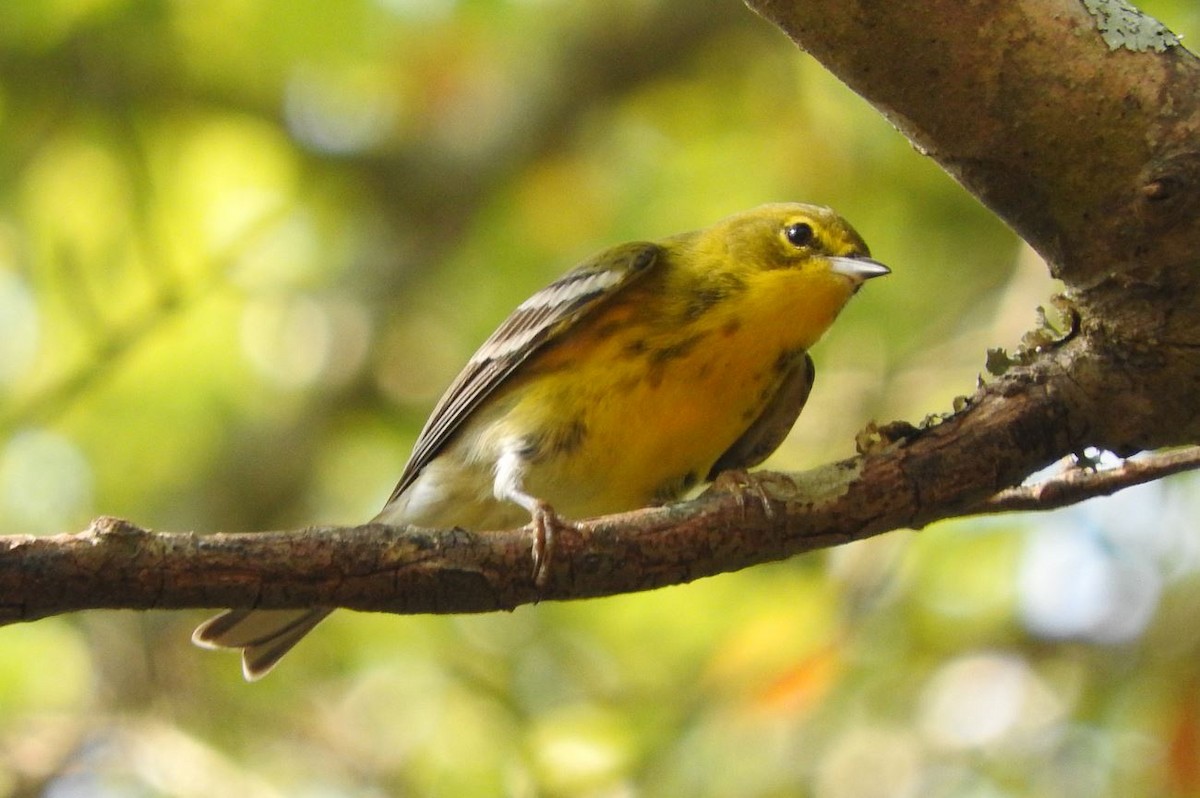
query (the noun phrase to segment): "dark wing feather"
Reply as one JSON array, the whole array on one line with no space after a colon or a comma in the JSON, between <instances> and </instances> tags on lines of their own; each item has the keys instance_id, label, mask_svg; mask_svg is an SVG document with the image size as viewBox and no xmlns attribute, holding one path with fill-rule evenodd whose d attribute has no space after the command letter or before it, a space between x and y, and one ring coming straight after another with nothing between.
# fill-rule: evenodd
<instances>
[{"instance_id":1,"label":"dark wing feather","mask_svg":"<svg viewBox=\"0 0 1200 798\"><path fill-rule=\"evenodd\" d=\"M779 447L793 426L809 395L815 376L814 366L810 356L805 352L803 357L796 360L785 374L782 382L763 410L751 425L718 459L709 472L706 480L711 481L722 471L746 469L758 465Z\"/></svg>"},{"instance_id":2,"label":"dark wing feather","mask_svg":"<svg viewBox=\"0 0 1200 798\"><path fill-rule=\"evenodd\" d=\"M520 304L479 348L439 400L416 441L413 452L388 503L394 501L416 478L421 471L442 449L476 409L530 356L574 326L587 315L650 269L660 259L661 247L655 244L640 242L621 245L600 253L576 267Z\"/></svg>"}]
</instances>

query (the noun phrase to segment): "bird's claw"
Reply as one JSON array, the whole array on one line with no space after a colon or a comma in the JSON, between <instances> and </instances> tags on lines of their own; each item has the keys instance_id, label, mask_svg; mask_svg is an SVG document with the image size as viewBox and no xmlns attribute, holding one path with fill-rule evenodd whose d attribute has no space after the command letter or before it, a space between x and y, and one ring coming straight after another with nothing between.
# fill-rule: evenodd
<instances>
[{"instance_id":1,"label":"bird's claw","mask_svg":"<svg viewBox=\"0 0 1200 798\"><path fill-rule=\"evenodd\" d=\"M550 564L552 559L555 533L563 522L550 505L544 502L538 502L532 514L532 524L533 537L531 554L533 563L532 579L536 587L541 588L548 582Z\"/></svg>"},{"instance_id":2,"label":"bird's claw","mask_svg":"<svg viewBox=\"0 0 1200 798\"><path fill-rule=\"evenodd\" d=\"M711 486L713 490L732 494L743 517L746 512L746 500L747 494L753 494L758 500L764 515L768 519L773 518L775 513L768 495L760 480L752 478L748 471L741 469L732 469L719 473Z\"/></svg>"}]
</instances>

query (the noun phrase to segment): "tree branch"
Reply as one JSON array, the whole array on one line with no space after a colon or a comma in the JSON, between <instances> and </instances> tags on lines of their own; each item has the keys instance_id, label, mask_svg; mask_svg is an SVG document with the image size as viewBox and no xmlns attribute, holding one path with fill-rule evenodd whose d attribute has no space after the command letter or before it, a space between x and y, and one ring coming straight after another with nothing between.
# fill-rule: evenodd
<instances>
[{"instance_id":1,"label":"tree branch","mask_svg":"<svg viewBox=\"0 0 1200 798\"><path fill-rule=\"evenodd\" d=\"M293 607L318 605L398 612L467 612L503 609L534 601L597 596L674 584L957 515L1066 503L1169 469L1162 458L1112 475L1067 476L1038 493L1012 488L1028 475L1088 445L1123 453L1200 441L1200 212L1200 63L1180 46L1146 54L1111 49L1083 4L1072 0L1021 0L1015 3L897 2L890 0L751 0L752 4L869 100L1045 255L1069 289L1063 301L1079 324L1065 337L1017 354L1019 366L975 393L957 414L923 429L892 424L858 457L795 475L763 473L725 482L693 501L585 522L556 536L548 583L539 591L532 583L528 532L401 531L377 525L257 534L156 534L106 518L78 536L0 539L0 620L12 622L88 608Z\"/></svg>"},{"instance_id":2,"label":"tree branch","mask_svg":"<svg viewBox=\"0 0 1200 798\"><path fill-rule=\"evenodd\" d=\"M1068 348L980 390L963 411L939 424L877 445L863 455L799 474L760 473L722 481L696 500L583 522L556 535L548 583L540 590L532 584L531 537L526 529L481 533L390 528L382 525L239 534L153 533L115 519L101 519L78 535L0 538L0 622L27 621L59 613L96 608L292 607L333 606L402 613L450 613L500 610L538 601L602 596L677 584L871 536L901 527L919 527L969 508L1053 459L1070 443L1073 425L1053 376Z\"/></svg>"},{"instance_id":3,"label":"tree branch","mask_svg":"<svg viewBox=\"0 0 1200 798\"><path fill-rule=\"evenodd\" d=\"M1182 46L1166 46L1161 36L1142 40L1135 36L1116 39L1101 32L1107 1L1024 0L1002 3L962 3L957 0L856 0L747 0L750 6L774 23L889 118L914 144L1005 220L1049 262L1052 274L1067 283L1067 299L1081 320L1081 334L1091 339L1094 359L1074 372L1095 446L1124 453L1200 441L1200 412L1193 397L1200 378L1200 87L1200 61Z\"/></svg>"},{"instance_id":4,"label":"tree branch","mask_svg":"<svg viewBox=\"0 0 1200 798\"><path fill-rule=\"evenodd\" d=\"M1064 461L1064 468L1058 473L1032 485L1024 485L1003 490L980 505L979 512L990 513L1021 511L1042 511L1060 508L1101 496L1107 496L1125 488L1143 484L1168 476L1200 468L1200 446L1191 446L1171 451L1150 453L1137 459L1125 460L1118 466L1102 469L1082 464L1073 456Z\"/></svg>"}]
</instances>

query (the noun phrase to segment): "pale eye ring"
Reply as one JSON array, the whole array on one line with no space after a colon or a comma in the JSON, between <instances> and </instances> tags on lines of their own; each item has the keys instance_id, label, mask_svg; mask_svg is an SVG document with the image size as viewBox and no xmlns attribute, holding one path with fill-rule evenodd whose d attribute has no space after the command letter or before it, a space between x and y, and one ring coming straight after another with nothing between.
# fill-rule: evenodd
<instances>
[{"instance_id":1,"label":"pale eye ring","mask_svg":"<svg viewBox=\"0 0 1200 798\"><path fill-rule=\"evenodd\" d=\"M784 233L789 243L798 248L802 248L811 244L815 236L815 233L811 225L803 222L798 222L789 225L785 228Z\"/></svg>"}]
</instances>

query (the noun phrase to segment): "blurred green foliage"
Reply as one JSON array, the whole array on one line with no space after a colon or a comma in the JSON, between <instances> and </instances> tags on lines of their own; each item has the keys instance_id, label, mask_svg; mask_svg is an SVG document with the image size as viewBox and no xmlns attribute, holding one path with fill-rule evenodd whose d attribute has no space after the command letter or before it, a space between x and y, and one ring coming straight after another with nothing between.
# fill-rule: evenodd
<instances>
[{"instance_id":1,"label":"blurred green foliage","mask_svg":"<svg viewBox=\"0 0 1200 798\"><path fill-rule=\"evenodd\" d=\"M418 0L213 0L10 0L0 5L0 533L78 531L96 513L118 514L159 529L250 530L369 519L391 490L426 411L466 357L512 306L584 255L615 242L672 234L767 200L829 203L851 219L895 274L857 298L814 354L820 376L806 414L770 466L799 469L850 453L854 434L868 419L921 418L971 391L989 346L1014 346L1054 289L1041 264L999 222L781 34L731 0L619 0L609 3ZM242 684L233 660L192 649L186 636L202 614L93 613L0 630L0 794L117 796L650 795L773 796L1179 796L1200 794L1200 707L1196 503L1183 479L1055 514L950 523L650 594L524 608L512 614L449 618L337 615L262 683ZM1200 10L1184 0L1146 4L1179 33L1200 31Z\"/></svg>"}]
</instances>

